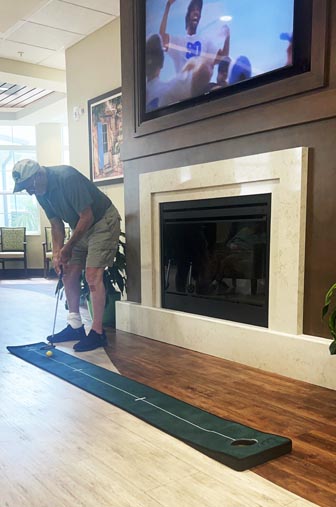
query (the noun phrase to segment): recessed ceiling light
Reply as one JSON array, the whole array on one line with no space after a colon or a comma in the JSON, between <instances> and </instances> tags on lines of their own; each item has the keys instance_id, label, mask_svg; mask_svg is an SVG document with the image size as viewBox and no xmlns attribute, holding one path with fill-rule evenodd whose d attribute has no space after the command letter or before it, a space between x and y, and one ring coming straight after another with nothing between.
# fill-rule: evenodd
<instances>
[{"instance_id":1,"label":"recessed ceiling light","mask_svg":"<svg viewBox=\"0 0 336 507\"><path fill-rule=\"evenodd\" d=\"M0 87L0 91L7 91L9 88L10 87Z\"/></svg>"},{"instance_id":2,"label":"recessed ceiling light","mask_svg":"<svg viewBox=\"0 0 336 507\"><path fill-rule=\"evenodd\" d=\"M232 21L232 16L227 15L226 16L222 16L221 15L220 20L226 22Z\"/></svg>"}]
</instances>

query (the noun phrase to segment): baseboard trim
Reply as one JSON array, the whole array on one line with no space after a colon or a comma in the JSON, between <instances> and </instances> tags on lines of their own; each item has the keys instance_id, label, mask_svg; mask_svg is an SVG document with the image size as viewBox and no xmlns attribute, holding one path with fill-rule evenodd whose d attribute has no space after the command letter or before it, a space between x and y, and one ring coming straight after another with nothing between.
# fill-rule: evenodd
<instances>
[{"instance_id":1,"label":"baseboard trim","mask_svg":"<svg viewBox=\"0 0 336 507\"><path fill-rule=\"evenodd\" d=\"M256 326L247 325L159 308L154 308L126 301L116 302L116 325L117 329L206 354L211 355L263 370L324 387L336 390L335 359L329 352L329 346L332 340L302 334L298 335L280 332Z\"/></svg>"},{"instance_id":2,"label":"baseboard trim","mask_svg":"<svg viewBox=\"0 0 336 507\"><path fill-rule=\"evenodd\" d=\"M44 274L43 269L28 269L27 271L27 275L25 275L25 273L24 269L0 269L0 280L11 279L20 279L35 278L39 278L44 277Z\"/></svg>"}]
</instances>

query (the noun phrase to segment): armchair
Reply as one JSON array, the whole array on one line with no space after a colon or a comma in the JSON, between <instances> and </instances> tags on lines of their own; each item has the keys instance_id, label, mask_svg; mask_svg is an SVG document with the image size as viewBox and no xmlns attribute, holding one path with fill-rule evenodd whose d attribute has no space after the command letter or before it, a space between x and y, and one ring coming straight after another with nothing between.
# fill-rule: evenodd
<instances>
[{"instance_id":1,"label":"armchair","mask_svg":"<svg viewBox=\"0 0 336 507\"><path fill-rule=\"evenodd\" d=\"M42 244L43 252L43 258L44 274L44 278L48 278L49 269L49 265L52 260L52 242L51 231L51 227L45 227L45 240Z\"/></svg>"},{"instance_id":2,"label":"armchair","mask_svg":"<svg viewBox=\"0 0 336 507\"><path fill-rule=\"evenodd\" d=\"M0 227L0 263L2 264L2 268L5 269L5 262L10 261L22 261L24 265L25 276L27 277L27 270L26 227Z\"/></svg>"}]
</instances>

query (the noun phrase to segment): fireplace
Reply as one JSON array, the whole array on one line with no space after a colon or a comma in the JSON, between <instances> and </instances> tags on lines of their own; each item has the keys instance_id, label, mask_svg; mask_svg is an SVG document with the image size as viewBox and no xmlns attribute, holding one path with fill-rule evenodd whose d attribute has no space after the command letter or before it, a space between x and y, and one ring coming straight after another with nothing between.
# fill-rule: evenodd
<instances>
[{"instance_id":1,"label":"fireplace","mask_svg":"<svg viewBox=\"0 0 336 507\"><path fill-rule=\"evenodd\" d=\"M268 326L268 289L271 193L255 195L160 203L161 256L161 304L165 308L266 327Z\"/></svg>"},{"instance_id":2,"label":"fireplace","mask_svg":"<svg viewBox=\"0 0 336 507\"><path fill-rule=\"evenodd\" d=\"M171 344L212 355L330 388L336 389L334 361L328 350L329 340L302 334L303 310L307 180L308 166L308 148L298 147L285 150L149 172L140 176L140 210L141 302L123 301L117 303L117 328L126 331ZM251 325L241 322L174 310L162 307L162 295L160 205L164 203L248 196L271 194L271 202L268 289L268 326Z\"/></svg>"}]
</instances>

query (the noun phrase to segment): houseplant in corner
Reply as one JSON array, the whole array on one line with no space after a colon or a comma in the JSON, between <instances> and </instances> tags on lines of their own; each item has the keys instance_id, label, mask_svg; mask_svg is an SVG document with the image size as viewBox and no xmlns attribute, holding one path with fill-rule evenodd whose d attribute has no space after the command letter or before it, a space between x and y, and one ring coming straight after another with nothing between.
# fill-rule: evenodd
<instances>
[{"instance_id":1,"label":"houseplant in corner","mask_svg":"<svg viewBox=\"0 0 336 507\"><path fill-rule=\"evenodd\" d=\"M126 272L126 255L125 234L121 231L119 239L118 247L113 265L105 268L103 278L106 291L106 297L105 308L103 318L103 326L111 327L115 327L115 302L119 300L126 290L127 275ZM92 306L89 287L85 279L85 274L83 271L83 277L81 285L81 294L86 297L89 312L92 318Z\"/></svg>"},{"instance_id":2,"label":"houseplant in corner","mask_svg":"<svg viewBox=\"0 0 336 507\"><path fill-rule=\"evenodd\" d=\"M336 283L330 287L325 296L325 300L324 305L322 309L322 319L329 313L328 322L328 326L333 340L329 347L330 352L331 356L336 354L336 307L335 303L331 308L330 306L332 302L334 294L336 290Z\"/></svg>"}]
</instances>

